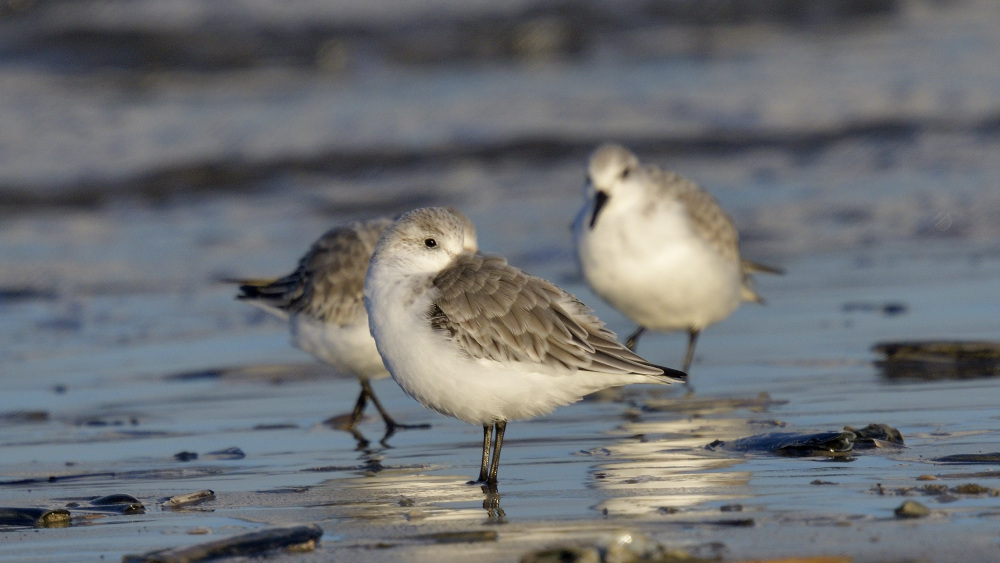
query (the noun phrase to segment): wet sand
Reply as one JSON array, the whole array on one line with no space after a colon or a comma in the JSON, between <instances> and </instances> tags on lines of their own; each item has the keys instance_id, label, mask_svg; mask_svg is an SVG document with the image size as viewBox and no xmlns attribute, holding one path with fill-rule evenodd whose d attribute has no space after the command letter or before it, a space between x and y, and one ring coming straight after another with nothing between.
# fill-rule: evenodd
<instances>
[{"instance_id":1,"label":"wet sand","mask_svg":"<svg viewBox=\"0 0 1000 563\"><path fill-rule=\"evenodd\" d=\"M299 560L424 560L455 559L512 560L531 550L564 543L590 543L621 530L644 534L667 547L731 559L838 554L860 561L933 560L953 554L988 559L996 548L997 497L990 494L921 494L919 486L975 483L996 491L1000 478L992 464L939 464L930 460L945 455L994 451L998 442L995 379L901 383L881 377L868 346L888 335L919 337L934 335L973 336L994 321L996 312L981 305L1000 272L1000 258L971 260L976 248L956 256L954 244L935 252L920 244L918 259L894 249L895 262L877 252L809 257L786 265L794 274L761 282L771 302L765 307L744 307L730 320L707 331L691 374L698 394L691 399L656 388L632 388L606 401L585 401L540 420L511 424L505 446L498 507L484 510L481 487L467 484L477 468L479 429L427 412L387 381L376 386L388 409L403 421L431 423L432 430L402 431L381 447L381 422L371 416L360 430L372 443L360 449L351 435L323 425L325 418L349 411L357 384L334 376L287 347L283 326L266 321L171 341L54 354L7 365L2 483L4 505L70 509L73 524L67 528L8 528L0 552L4 559L93 560L181 546L273 526L316 523L325 531L317 551L280 557ZM772 431L824 431L885 422L904 433L906 449L858 452L849 459L799 458L707 451L707 443ZM90 498L115 493L133 494L146 507L143 514L108 514L87 508ZM683 352L682 335L650 335L644 353L667 361ZM847 301L907 303L903 315L843 311ZM205 489L216 497L188 508L164 508L167 497ZM910 498L931 508L929 518L897 520L892 510ZM229 288L212 290L235 317L253 315L228 302ZM234 447L246 454L240 459L213 459L211 453ZM10 413L26 408L46 415L15 419ZM199 455L181 462L181 452ZM764 391L771 401L755 400Z\"/></svg>"},{"instance_id":2,"label":"wet sand","mask_svg":"<svg viewBox=\"0 0 1000 563\"><path fill-rule=\"evenodd\" d=\"M1000 451L996 377L925 380L885 376L873 346L890 340L998 340L997 139L993 47L1000 22L987 3L942 8L906 1L899 13L801 30L778 21L709 29L706 51L676 52L649 29L630 32L616 47L598 26L587 43L543 64L513 56L470 71L461 55L438 65L395 59L379 50L344 74L325 75L288 60L282 69L252 62L225 72L176 67L156 71L92 58L76 78L39 59L26 82L24 60L0 65L10 124L1 130L0 219L0 506L69 510L69 527L0 526L0 560L97 561L187 546L281 526L318 525L324 533L314 551L276 552L276 561L513 560L546 547L607 545L628 534L699 557L739 560L802 556L843 556L855 561L990 560L997 554L1000 476L995 463L933 461L940 457ZM429 204L456 204L478 224L481 247L575 292L621 335L634 327L585 288L573 262L568 226L579 205L585 153L605 138L630 142L644 159L675 167L705 184L737 219L748 257L786 268L786 276L757 278L767 306L748 305L704 332L692 370L693 397L655 387L636 387L572 405L540 420L510 423L505 443L497 503L468 481L477 471L481 429L427 412L389 381L377 382L376 393L400 421L432 424L431 430L402 431L380 446L382 424L371 412L360 429L368 445L322 422L352 409L358 383L330 372L289 345L286 327L236 300L223 276L284 274L315 237L337 222ZM712 442L771 432L825 432L883 422L901 430L907 447L857 451L847 458L793 457L705 449ZM647 334L638 351L655 362L676 366L684 353L684 336ZM144 505L141 512L92 505L93 498L129 494ZM899 519L893 511L909 499L927 506L928 517ZM171 496L213 490L205 501L172 508ZM32 26L63 31L64 21L43 11ZM389 93L399 84L414 85L411 98Z\"/></svg>"}]
</instances>

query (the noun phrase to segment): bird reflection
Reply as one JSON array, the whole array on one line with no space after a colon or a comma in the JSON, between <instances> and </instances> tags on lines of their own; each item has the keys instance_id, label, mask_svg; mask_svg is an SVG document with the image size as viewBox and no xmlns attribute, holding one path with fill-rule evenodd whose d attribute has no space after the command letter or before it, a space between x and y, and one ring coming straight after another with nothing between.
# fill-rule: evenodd
<instances>
[{"instance_id":1,"label":"bird reflection","mask_svg":"<svg viewBox=\"0 0 1000 563\"><path fill-rule=\"evenodd\" d=\"M487 513L489 522L499 524L506 523L506 515L503 509L500 505L500 500L501 496L496 483L481 484L481 489L484 493L483 508Z\"/></svg>"},{"instance_id":2,"label":"bird reflection","mask_svg":"<svg viewBox=\"0 0 1000 563\"><path fill-rule=\"evenodd\" d=\"M588 486L622 495L603 500L594 508L605 514L646 514L671 508L688 507L719 499L742 497L750 479L749 472L723 470L739 463L738 459L720 457L704 450L707 436L739 436L746 433L747 423L746 419L709 419L687 418L679 420L648 422L626 422L620 429L625 438L607 447L606 461L593 466L591 473L592 481Z\"/></svg>"},{"instance_id":3,"label":"bird reflection","mask_svg":"<svg viewBox=\"0 0 1000 563\"><path fill-rule=\"evenodd\" d=\"M343 423L340 416L329 418L322 423L329 427L349 433L356 441L355 451L364 452L371 452L371 443L364 434L361 433L356 426L350 426ZM397 426L387 426L384 433L377 443L383 448L392 448L388 441L397 431Z\"/></svg>"}]
</instances>

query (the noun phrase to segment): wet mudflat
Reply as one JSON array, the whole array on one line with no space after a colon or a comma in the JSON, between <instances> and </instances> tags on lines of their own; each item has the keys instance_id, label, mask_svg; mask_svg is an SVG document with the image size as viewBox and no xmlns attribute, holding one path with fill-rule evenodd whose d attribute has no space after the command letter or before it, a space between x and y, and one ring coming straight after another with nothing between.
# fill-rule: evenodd
<instances>
[{"instance_id":1,"label":"wet mudflat","mask_svg":"<svg viewBox=\"0 0 1000 563\"><path fill-rule=\"evenodd\" d=\"M178 29L164 16L160 32L125 17L96 26L85 17L89 3L41 3L3 25L30 25L33 34L0 36L13 49L0 64L3 108L0 239L0 506L0 551L0 560L114 560L248 536L243 557L283 541L298 549L273 552L275 560L511 560L548 547L608 545L631 533L651 545L725 559L839 555L856 561L989 560L1000 550L1000 469L991 454L1000 450L1000 406L993 369L889 371L877 343L1000 340L998 197L996 47L1000 21L990 3L882 3L894 8L821 25L811 21L685 22L653 28L527 12L509 16L555 42L548 52L460 49L409 60L374 37L400 29L392 17L350 12L361 25L308 61L278 42L237 60L229 51L175 51L163 66L149 66L143 57L108 60L96 46L146 32L163 41ZM540 420L510 423L504 448L498 499L467 483L477 471L481 429L427 412L387 380L375 390L399 421L432 424L431 430L402 431L381 446L381 422L371 415L360 427L367 444L322 422L351 410L358 383L332 373L288 345L287 327L234 300L234 288L215 281L226 276L284 274L315 237L337 222L429 204L456 204L477 223L481 247L575 292L621 335L634 328L584 287L573 263L568 226L578 207L586 152L605 139L627 142L647 160L676 168L706 185L737 220L748 257L783 266L788 274L757 281L767 306L748 305L703 334L691 375L696 393L637 386L564 408ZM845 455L781 456L765 449L709 449L709 443L777 433L833 433L884 423L901 431L906 447L854 448ZM676 366L684 352L684 336L647 334L638 351L655 362ZM82 56L61 67L58 50L28 48L43 39ZM430 18L398 41L442 30ZM249 15L247 35L274 19ZM570 35L551 34L559 21L574 21ZM442 21L474 22L479 8ZM470 37L457 32L446 45L466 45ZM281 26L303 26L296 11Z\"/></svg>"},{"instance_id":2,"label":"wet mudflat","mask_svg":"<svg viewBox=\"0 0 1000 563\"><path fill-rule=\"evenodd\" d=\"M977 557L995 553L1000 475L993 464L935 462L941 456L993 452L1000 441L994 378L906 382L884 377L869 346L887 334L973 336L995 319L981 301L1000 273L1000 259L972 260L949 245L934 259L899 260L895 266L857 266L860 254L882 263L877 253L830 254L793 261L790 276L769 282L767 308L744 308L728 322L708 331L692 376L697 392L693 398L655 388L632 388L603 400L585 401L537 421L510 424L497 506L484 506L484 491L466 482L477 472L479 429L427 412L387 381L377 387L388 408L403 421L432 423L432 430L402 431L380 447L381 422L371 417L360 429L372 443L360 449L353 436L321 424L327 417L349 411L357 384L324 371L288 348L282 325L268 322L125 346L107 345L9 362L6 367L1 494L6 506L69 510L69 527L6 526L0 556L8 559L93 560L185 546L274 527L317 523L325 532L314 552L281 552L280 558L370 560L465 558L471 553L486 560L510 560L545 546L593 542L624 530L695 555L734 558L844 554L858 560L910 560L956 553ZM825 432L874 422L888 423L903 432L906 448L860 449L846 457L781 457L764 452L707 450L708 443L772 432ZM892 299L910 304L906 316L842 311L846 297L874 302ZM91 505L94 498L111 494L133 495L145 510L112 512ZM668 359L683 353L683 336L651 336L647 354ZM931 511L926 518L901 520L892 512L906 500L919 501ZM246 315L223 286L211 291L235 319ZM215 495L190 505L172 506L169 497L208 489ZM952 297L937 303L920 296L945 291ZM19 303L11 308L25 316L37 303ZM74 329L67 341L83 339Z\"/></svg>"}]
</instances>

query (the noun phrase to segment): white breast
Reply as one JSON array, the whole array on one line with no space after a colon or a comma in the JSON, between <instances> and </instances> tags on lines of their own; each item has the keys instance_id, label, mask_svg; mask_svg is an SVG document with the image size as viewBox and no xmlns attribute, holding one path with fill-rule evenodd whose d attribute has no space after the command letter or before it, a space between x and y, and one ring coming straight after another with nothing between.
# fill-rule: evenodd
<instances>
[{"instance_id":1,"label":"white breast","mask_svg":"<svg viewBox=\"0 0 1000 563\"><path fill-rule=\"evenodd\" d=\"M640 325L656 330L665 331L704 327L727 317L741 303L741 274L738 263L726 259L697 235L688 222L688 216L677 201L662 202L654 208L639 208L612 198L601 212L593 229L576 227L578 257L585 277L595 292Z\"/></svg>"}]
</instances>

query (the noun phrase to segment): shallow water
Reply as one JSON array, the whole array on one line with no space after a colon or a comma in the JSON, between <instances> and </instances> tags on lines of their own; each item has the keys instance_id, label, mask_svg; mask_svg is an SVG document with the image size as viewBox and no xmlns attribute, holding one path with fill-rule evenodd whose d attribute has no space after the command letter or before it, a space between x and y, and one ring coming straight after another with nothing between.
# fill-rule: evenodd
<instances>
[{"instance_id":1,"label":"shallow water","mask_svg":"<svg viewBox=\"0 0 1000 563\"><path fill-rule=\"evenodd\" d=\"M569 542L587 543L624 529L695 554L731 558L844 554L858 561L988 559L996 555L1000 500L987 494L923 495L923 484L1000 486L996 464L936 464L937 456L998 451L997 380L889 381L873 365L875 342L931 338L995 340L1000 326L997 161L996 45L1000 16L988 1L936 5L904 1L893 15L799 28L769 21L697 32L687 27L628 27L618 40L585 25L586 49L568 48L543 61L521 55L458 55L433 63L395 58L386 43L346 43L353 67L330 74L289 55L210 71L180 57L167 70L100 59L100 49L66 68L54 51L3 56L0 65L4 127L0 128L0 383L0 506L70 508L73 525L63 528L1 528L0 560L108 560L279 525L318 523L325 533L315 553L278 555L288 560L513 560L532 549ZM573 263L568 226L578 206L584 159L595 143L612 138L631 142L645 159L673 166L707 185L740 224L748 257L785 267L787 275L757 277L767 306L748 305L704 333L692 371L694 398L677 389L635 387L561 409L546 418L510 424L503 453L499 507L484 507L484 492L466 483L476 472L482 430L426 411L387 380L375 384L377 394L400 421L433 424L432 430L402 431L380 446L381 425L373 413L360 428L369 445L322 422L353 407L358 383L331 373L290 347L285 326L236 301L222 276L283 274L318 234L337 222L429 204L456 204L477 223L481 247L575 292L621 335L633 327L585 288ZM905 435L906 449L861 451L847 461L706 451L709 442L775 431L827 432L874 422L891 424ZM36 39L90 25L91 3L38 2L32 12L2 22L0 40L20 46L16 30L30 25ZM647 334L638 351L655 362L675 366L683 356L684 336ZM111 493L129 493L144 502L145 514L107 515L86 508L88 499ZM163 508L166 497L212 489L216 498L184 509ZM910 498L932 509L926 519L899 521L892 510ZM373 30L396 30L387 16L350 12ZM111 30L157 27L111 17ZM234 446L243 459L211 459L209 454ZM245 25L267 27L268 16L253 11Z\"/></svg>"}]
</instances>

